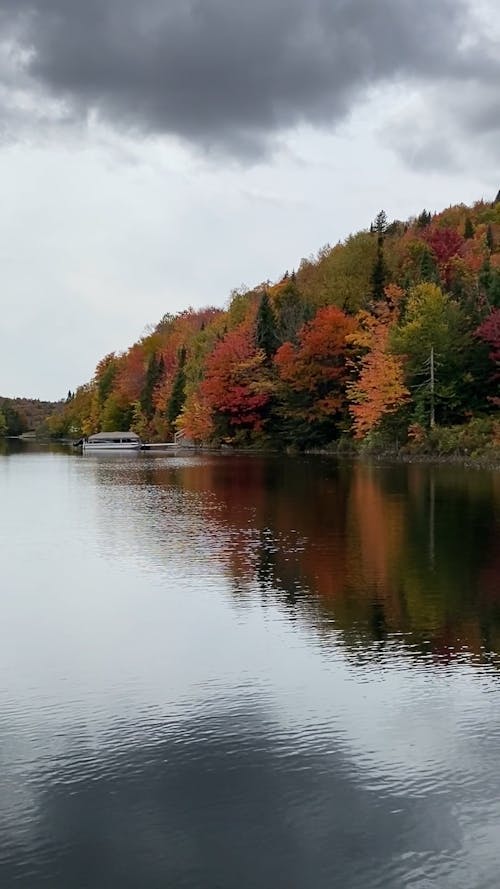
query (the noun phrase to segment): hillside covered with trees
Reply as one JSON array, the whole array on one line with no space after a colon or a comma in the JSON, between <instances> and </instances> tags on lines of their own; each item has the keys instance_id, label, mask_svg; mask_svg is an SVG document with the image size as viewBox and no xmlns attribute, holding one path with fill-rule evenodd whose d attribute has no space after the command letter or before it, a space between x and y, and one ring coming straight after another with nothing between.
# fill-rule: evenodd
<instances>
[{"instance_id":1,"label":"hillside covered with trees","mask_svg":"<svg viewBox=\"0 0 500 889\"><path fill-rule=\"evenodd\" d=\"M62 408L61 404L36 399L18 398L0 398L0 436L17 436L27 432L35 431L45 424L48 417L56 410Z\"/></svg>"},{"instance_id":2,"label":"hillside covered with trees","mask_svg":"<svg viewBox=\"0 0 500 889\"><path fill-rule=\"evenodd\" d=\"M226 308L189 309L177 315L165 315L153 330L121 354L109 354L99 362L92 380L78 389L46 423L52 436L76 436L100 430L133 429L145 440L168 440L179 430L197 443L230 443L237 446L319 448L357 442L364 448L400 448L443 453L500 454L500 195L495 202L454 206L434 215L427 211L408 221L388 221L383 211L370 226L334 246L326 246L276 283L265 282L249 291L234 291Z\"/></svg>"}]
</instances>

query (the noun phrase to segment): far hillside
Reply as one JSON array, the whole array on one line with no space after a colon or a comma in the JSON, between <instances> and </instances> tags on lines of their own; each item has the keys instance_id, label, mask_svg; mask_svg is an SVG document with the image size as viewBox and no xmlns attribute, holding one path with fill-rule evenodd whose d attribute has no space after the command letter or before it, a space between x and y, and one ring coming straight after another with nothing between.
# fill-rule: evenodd
<instances>
[{"instance_id":1,"label":"far hillside","mask_svg":"<svg viewBox=\"0 0 500 889\"><path fill-rule=\"evenodd\" d=\"M56 410L61 408L61 402L53 402L24 398L0 398L0 435L16 436L28 432L35 432L42 428L46 420L53 415Z\"/></svg>"}]
</instances>

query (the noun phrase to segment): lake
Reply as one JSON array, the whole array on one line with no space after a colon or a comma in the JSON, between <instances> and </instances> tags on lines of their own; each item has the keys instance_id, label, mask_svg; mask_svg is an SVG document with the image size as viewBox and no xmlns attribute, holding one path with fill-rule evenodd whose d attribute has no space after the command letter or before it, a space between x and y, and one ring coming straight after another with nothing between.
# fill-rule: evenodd
<instances>
[{"instance_id":1,"label":"lake","mask_svg":"<svg viewBox=\"0 0 500 889\"><path fill-rule=\"evenodd\" d=\"M492 889L500 879L500 473L459 468L352 463L317 457L294 458L212 454L83 456L62 449L15 445L0 455L1 622L0 626L0 886L33 889L333 889Z\"/></svg>"}]
</instances>

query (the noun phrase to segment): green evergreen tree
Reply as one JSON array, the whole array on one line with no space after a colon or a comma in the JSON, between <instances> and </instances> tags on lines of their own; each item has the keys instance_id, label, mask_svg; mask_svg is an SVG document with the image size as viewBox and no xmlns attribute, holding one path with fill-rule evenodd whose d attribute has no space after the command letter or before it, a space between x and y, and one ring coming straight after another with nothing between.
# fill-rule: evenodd
<instances>
[{"instance_id":1,"label":"green evergreen tree","mask_svg":"<svg viewBox=\"0 0 500 889\"><path fill-rule=\"evenodd\" d=\"M141 408L148 420L152 419L154 413L153 396L154 390L163 375L163 359L161 358L158 360L155 352L153 352L148 362L145 381L140 398L140 402Z\"/></svg>"},{"instance_id":2,"label":"green evergreen tree","mask_svg":"<svg viewBox=\"0 0 500 889\"><path fill-rule=\"evenodd\" d=\"M381 210L377 215L372 228L373 232L377 234L377 253L371 276L371 293L372 301L376 302L384 299L385 293L385 286L387 282L387 271L384 254L384 239L387 226L387 217L385 211Z\"/></svg>"},{"instance_id":3,"label":"green evergreen tree","mask_svg":"<svg viewBox=\"0 0 500 889\"><path fill-rule=\"evenodd\" d=\"M0 411L0 438L4 437L7 433L7 423L4 415L2 411Z\"/></svg>"},{"instance_id":4,"label":"green evergreen tree","mask_svg":"<svg viewBox=\"0 0 500 889\"><path fill-rule=\"evenodd\" d=\"M379 237L383 237L386 231L387 227L387 216L384 210L381 210L377 215L374 222L374 232L376 232Z\"/></svg>"},{"instance_id":5,"label":"green evergreen tree","mask_svg":"<svg viewBox=\"0 0 500 889\"><path fill-rule=\"evenodd\" d=\"M286 342L296 343L298 332L305 322L311 319L313 312L312 307L306 303L302 298L295 282L290 280L280 293L276 296L277 334L279 344Z\"/></svg>"},{"instance_id":6,"label":"green evergreen tree","mask_svg":"<svg viewBox=\"0 0 500 889\"><path fill-rule=\"evenodd\" d=\"M480 293L484 296L489 307L500 307L500 270L496 269L492 269L489 256L484 261L479 273L478 281Z\"/></svg>"},{"instance_id":7,"label":"green evergreen tree","mask_svg":"<svg viewBox=\"0 0 500 889\"><path fill-rule=\"evenodd\" d=\"M493 251L495 246L493 232L491 224L488 224L486 232L486 243L489 250L491 252Z\"/></svg>"},{"instance_id":8,"label":"green evergreen tree","mask_svg":"<svg viewBox=\"0 0 500 889\"><path fill-rule=\"evenodd\" d=\"M489 257L486 257L483 263L479 272L478 279L479 288L481 293L489 299L489 291L491 284L491 265Z\"/></svg>"},{"instance_id":9,"label":"green evergreen tree","mask_svg":"<svg viewBox=\"0 0 500 889\"><path fill-rule=\"evenodd\" d=\"M431 220L431 213L424 209L417 219L417 227L421 229L426 228L430 224Z\"/></svg>"},{"instance_id":10,"label":"green evergreen tree","mask_svg":"<svg viewBox=\"0 0 500 889\"><path fill-rule=\"evenodd\" d=\"M383 238L379 237L378 241L376 258L371 277L371 296L373 301L377 302L385 298L385 286L387 282L387 270L384 255Z\"/></svg>"},{"instance_id":11,"label":"green evergreen tree","mask_svg":"<svg viewBox=\"0 0 500 889\"><path fill-rule=\"evenodd\" d=\"M263 350L269 360L275 352L279 344L279 339L277 331L275 315L267 292L263 292L257 314L255 328L255 339L257 347Z\"/></svg>"},{"instance_id":12,"label":"green evergreen tree","mask_svg":"<svg viewBox=\"0 0 500 889\"><path fill-rule=\"evenodd\" d=\"M185 391L186 383L185 365L186 361L186 351L183 347L179 353L178 367L174 378L171 395L167 407L166 415L170 424L174 424L181 412L186 399L186 395Z\"/></svg>"},{"instance_id":13,"label":"green evergreen tree","mask_svg":"<svg viewBox=\"0 0 500 889\"><path fill-rule=\"evenodd\" d=\"M490 284L488 292L488 296L492 307L499 308L500 306L500 270L494 269L491 274Z\"/></svg>"},{"instance_id":14,"label":"green evergreen tree","mask_svg":"<svg viewBox=\"0 0 500 889\"><path fill-rule=\"evenodd\" d=\"M469 216L467 216L465 221L464 228L464 239L472 239L474 236L474 227L472 222Z\"/></svg>"},{"instance_id":15,"label":"green evergreen tree","mask_svg":"<svg viewBox=\"0 0 500 889\"><path fill-rule=\"evenodd\" d=\"M420 265L420 278L422 282L426 282L439 284L440 278L438 267L435 258L431 251L427 249L422 255Z\"/></svg>"}]
</instances>

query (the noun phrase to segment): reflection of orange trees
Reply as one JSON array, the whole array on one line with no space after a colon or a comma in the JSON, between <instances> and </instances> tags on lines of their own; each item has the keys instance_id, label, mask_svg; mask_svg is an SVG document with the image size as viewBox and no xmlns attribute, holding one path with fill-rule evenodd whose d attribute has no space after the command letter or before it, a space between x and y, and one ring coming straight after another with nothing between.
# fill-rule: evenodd
<instances>
[{"instance_id":1,"label":"reflection of orange trees","mask_svg":"<svg viewBox=\"0 0 500 889\"><path fill-rule=\"evenodd\" d=\"M358 583L372 588L384 595L392 588L395 577L395 571L401 552L405 529L405 521L404 508L400 497L390 496L383 490L379 475L372 467L360 464L354 476L351 488L349 505L348 530L350 569L358 579Z\"/></svg>"},{"instance_id":2,"label":"reflection of orange trees","mask_svg":"<svg viewBox=\"0 0 500 889\"><path fill-rule=\"evenodd\" d=\"M295 479L293 489L283 487L273 501L273 523L280 533L284 546L288 540L293 549L279 548L276 561L281 577L288 579L289 584L306 593L312 593L326 602L336 600L346 593L346 574L347 542L345 536L345 521L347 490L344 480L324 478L323 483L311 473L305 472L303 476Z\"/></svg>"},{"instance_id":3,"label":"reflection of orange trees","mask_svg":"<svg viewBox=\"0 0 500 889\"><path fill-rule=\"evenodd\" d=\"M197 510L205 525L205 533L211 536L211 557L217 559L232 575L236 583L247 584L251 582L256 564L256 542L259 538L258 530L265 521L266 509L264 500L267 496L269 473L268 463L257 458L225 458L203 456L198 459L189 458L179 464L173 461L152 469L154 484L162 486L175 485L194 497L190 501L190 508Z\"/></svg>"},{"instance_id":4,"label":"reflection of orange trees","mask_svg":"<svg viewBox=\"0 0 500 889\"><path fill-rule=\"evenodd\" d=\"M398 650L404 647L418 657L420 651L444 660L471 653L480 656L484 648L500 652L500 556L497 551L492 510L495 497L500 498L500 483L493 473L461 473L456 467L434 470L420 466L385 469L357 463L340 465L332 461L272 459L234 455L230 457L205 457L152 465L153 484L178 487L188 495L187 509L196 511L198 532L209 539L209 552L231 579L233 593L254 595L259 589L264 598L294 613L298 602L302 617L327 636L334 629L347 648L359 646L367 652L374 641L395 639ZM486 512L490 536L481 527L481 518Z\"/></svg>"}]
</instances>

